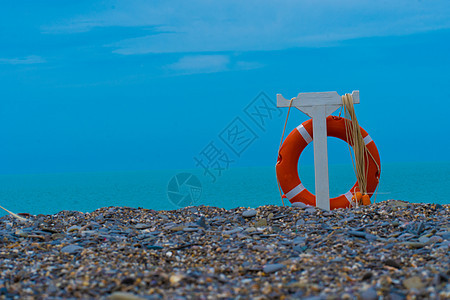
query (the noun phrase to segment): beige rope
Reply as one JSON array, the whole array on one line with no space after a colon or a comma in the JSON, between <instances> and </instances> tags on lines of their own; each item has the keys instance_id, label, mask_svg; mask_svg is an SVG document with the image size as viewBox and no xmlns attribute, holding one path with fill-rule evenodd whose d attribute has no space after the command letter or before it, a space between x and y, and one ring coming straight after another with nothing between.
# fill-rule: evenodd
<instances>
[{"instance_id":1,"label":"beige rope","mask_svg":"<svg viewBox=\"0 0 450 300\"><path fill-rule=\"evenodd\" d=\"M20 216L16 214L1 206L0 207L0 208L4 210L10 214L14 217L23 222L27 222L28 221L27 219Z\"/></svg>"},{"instance_id":2,"label":"beige rope","mask_svg":"<svg viewBox=\"0 0 450 300\"><path fill-rule=\"evenodd\" d=\"M290 114L290 110L292 106L292 103L294 99L293 97L290 101L288 110L287 115L284 126L281 139L279 147L279 151L278 152L280 151L283 141L286 128L289 115Z\"/></svg>"},{"instance_id":3,"label":"beige rope","mask_svg":"<svg viewBox=\"0 0 450 300\"><path fill-rule=\"evenodd\" d=\"M344 114L346 118L352 122L346 121L346 134L349 141L349 145L353 146L354 158L352 155L352 160L359 187L362 194L367 194L367 177L365 165L366 147L361 133L359 124L357 120L354 108L352 95L346 93L342 98L344 110Z\"/></svg>"},{"instance_id":4,"label":"beige rope","mask_svg":"<svg viewBox=\"0 0 450 300\"><path fill-rule=\"evenodd\" d=\"M355 173L361 193L363 194L367 194L367 188L368 164L366 167L366 160L370 156L377 166L378 170L380 170L380 167L366 146L363 139L359 124L357 120L354 108L353 102L353 98L351 94L345 94L342 98L344 114L345 118L347 119L345 123L346 127L346 135L348 139L349 149L351 148L350 145L352 145L354 157L352 153L350 149L350 153Z\"/></svg>"},{"instance_id":5,"label":"beige rope","mask_svg":"<svg viewBox=\"0 0 450 300\"><path fill-rule=\"evenodd\" d=\"M278 156L283 142L285 132L290 112L294 98L293 97L290 101L288 110L287 115L284 126L280 143L278 153ZM277 182L280 195L283 206L285 206L280 185L277 176Z\"/></svg>"}]
</instances>

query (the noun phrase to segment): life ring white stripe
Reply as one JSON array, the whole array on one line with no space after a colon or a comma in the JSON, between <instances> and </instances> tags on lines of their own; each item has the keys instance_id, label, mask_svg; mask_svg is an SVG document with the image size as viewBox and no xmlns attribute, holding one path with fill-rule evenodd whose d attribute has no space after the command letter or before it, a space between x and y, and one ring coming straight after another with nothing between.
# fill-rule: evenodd
<instances>
[{"instance_id":1,"label":"life ring white stripe","mask_svg":"<svg viewBox=\"0 0 450 300\"><path fill-rule=\"evenodd\" d=\"M349 202L350 204L352 200L352 194L349 190L348 192L343 195L347 198L347 199Z\"/></svg>"},{"instance_id":2,"label":"life ring white stripe","mask_svg":"<svg viewBox=\"0 0 450 300\"><path fill-rule=\"evenodd\" d=\"M304 190L305 188L301 182L300 184L287 193L286 192L286 197L290 200L292 199Z\"/></svg>"},{"instance_id":3,"label":"life ring white stripe","mask_svg":"<svg viewBox=\"0 0 450 300\"><path fill-rule=\"evenodd\" d=\"M296 127L296 128L308 145L313 140L307 130L306 130L302 124Z\"/></svg>"},{"instance_id":4,"label":"life ring white stripe","mask_svg":"<svg viewBox=\"0 0 450 300\"><path fill-rule=\"evenodd\" d=\"M371 142L373 141L371 137L368 135L364 138L364 142L366 146L367 145Z\"/></svg>"}]
</instances>

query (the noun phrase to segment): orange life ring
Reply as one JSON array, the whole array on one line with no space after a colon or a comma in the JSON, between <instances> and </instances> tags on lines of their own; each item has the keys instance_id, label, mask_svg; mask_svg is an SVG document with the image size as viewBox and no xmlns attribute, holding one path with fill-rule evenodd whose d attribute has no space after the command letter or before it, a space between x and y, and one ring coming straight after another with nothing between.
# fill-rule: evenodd
<instances>
[{"instance_id":1,"label":"orange life ring","mask_svg":"<svg viewBox=\"0 0 450 300\"><path fill-rule=\"evenodd\" d=\"M316 206L316 197L303 186L300 180L297 169L299 157L307 145L312 141L313 131L312 121L311 119L301 124L289 134L280 149L278 159L276 166L276 173L281 188L291 203L298 202L302 202L308 205ZM365 130L360 127L366 146L372 157L368 156L365 160L367 174L367 192L370 197L376 189L379 181L380 172L379 168L380 164L380 159L378 151L374 142ZM327 136L336 137L352 145L352 141L347 138L346 131L345 122L352 122L344 118L334 116L330 116L326 118L327 126ZM355 191L358 187L357 181L349 192L334 198L330 199L330 209L345 208L351 206L352 196L351 191Z\"/></svg>"}]
</instances>

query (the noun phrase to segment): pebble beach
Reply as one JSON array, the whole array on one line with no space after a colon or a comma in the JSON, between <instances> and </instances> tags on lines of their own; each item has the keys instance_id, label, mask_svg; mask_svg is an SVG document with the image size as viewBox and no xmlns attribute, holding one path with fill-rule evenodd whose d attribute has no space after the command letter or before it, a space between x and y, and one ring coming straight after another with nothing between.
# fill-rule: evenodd
<instances>
[{"instance_id":1,"label":"pebble beach","mask_svg":"<svg viewBox=\"0 0 450 300\"><path fill-rule=\"evenodd\" d=\"M229 210L206 206L188 207L171 211L157 211L143 208L113 207L100 208L90 213L65 211L52 215L19 214L28 221L21 221L11 216L0 217L0 299L329 299L450 299L449 268L450 229L449 218L450 205L420 204L391 200L357 208L326 211L298 203L292 206L262 206L254 209L241 207Z\"/></svg>"}]
</instances>

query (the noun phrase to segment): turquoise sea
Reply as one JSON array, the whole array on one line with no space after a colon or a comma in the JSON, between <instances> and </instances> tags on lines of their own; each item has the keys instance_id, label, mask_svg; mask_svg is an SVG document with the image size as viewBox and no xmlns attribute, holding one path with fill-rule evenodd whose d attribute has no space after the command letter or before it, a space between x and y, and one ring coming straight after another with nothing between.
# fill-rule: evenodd
<instances>
[{"instance_id":1,"label":"turquoise sea","mask_svg":"<svg viewBox=\"0 0 450 300\"><path fill-rule=\"evenodd\" d=\"M168 186L174 176L181 173L192 174L198 178L202 188L193 189L179 184L178 194L185 195L192 193L195 205L208 205L229 208L241 206L252 207L267 204L281 205L276 179L274 167L250 167L225 170L214 181L200 169L188 170L165 170L114 172L10 175L0 175L0 204L10 210L17 213L25 212L35 214L52 214L64 210L73 210L87 212L106 206L120 206L141 207L159 210L169 210L178 208L173 197L168 198L168 190L174 190L173 182ZM450 162L434 162L432 163L386 163L382 165L382 176L376 199L377 202L392 199L405 200L411 202L450 204ZM355 181L351 165L330 165L330 193L332 197L336 196L347 191ZM313 165L302 167L300 174L302 181L307 188L314 192L314 180Z\"/></svg>"}]
</instances>

